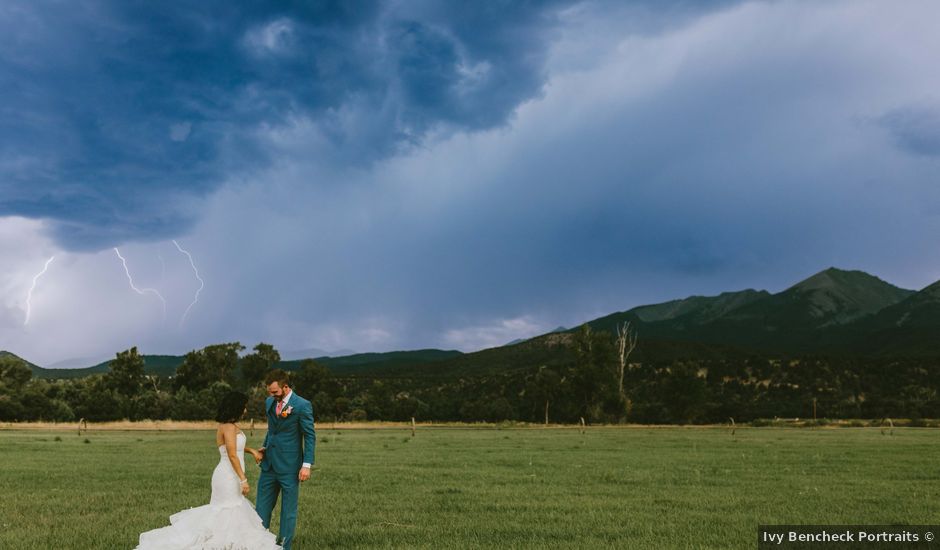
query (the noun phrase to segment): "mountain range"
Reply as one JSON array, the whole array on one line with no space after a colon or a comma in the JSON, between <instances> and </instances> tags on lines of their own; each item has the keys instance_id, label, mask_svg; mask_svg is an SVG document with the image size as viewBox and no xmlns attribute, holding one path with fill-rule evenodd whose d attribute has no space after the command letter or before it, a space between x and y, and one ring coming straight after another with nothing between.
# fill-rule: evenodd
<instances>
[{"instance_id":1,"label":"mountain range","mask_svg":"<svg viewBox=\"0 0 940 550\"><path fill-rule=\"evenodd\" d=\"M716 296L696 296L633 308L586 322L595 330L615 331L615 327L629 321L638 332L640 342L630 361L669 360L679 358L731 358L752 356L815 355L850 357L940 357L940 280L919 291L902 289L865 272L828 268L778 293L751 289L722 293ZM557 328L547 334L472 353L435 349L315 357L317 361L339 375L405 376L426 375L442 376L499 372L571 360L568 343L576 329ZM47 369L30 364L35 376L43 378L67 378L107 372L108 362L81 369ZM145 356L148 372L163 376L171 375L182 361L182 356ZM301 359L294 353L280 365L289 371L298 368Z\"/></svg>"},{"instance_id":2,"label":"mountain range","mask_svg":"<svg viewBox=\"0 0 940 550\"><path fill-rule=\"evenodd\" d=\"M915 319L918 327L931 325L932 317L940 322L940 307L932 311L927 305L940 301L940 282L918 292L897 287L865 272L828 268L776 294L750 289L707 297L697 296L649 306L643 306L590 321L592 328L613 331L616 324L629 321L649 339L672 340L730 346L755 354L819 354L849 356L891 355L916 356L929 355L940 351L925 332L906 338L904 345L897 345L898 321L903 318L910 324Z\"/></svg>"}]
</instances>

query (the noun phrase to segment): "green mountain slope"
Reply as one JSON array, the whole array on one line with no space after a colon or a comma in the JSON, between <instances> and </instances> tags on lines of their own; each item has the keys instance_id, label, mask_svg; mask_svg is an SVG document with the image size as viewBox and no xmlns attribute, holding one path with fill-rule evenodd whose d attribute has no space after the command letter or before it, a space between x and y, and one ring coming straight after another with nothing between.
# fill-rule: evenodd
<instances>
[{"instance_id":1,"label":"green mountain slope","mask_svg":"<svg viewBox=\"0 0 940 550\"><path fill-rule=\"evenodd\" d=\"M637 318L645 323L650 323L681 318L684 323L701 324L721 317L731 311L771 295L766 291L758 291L751 289L741 291L735 292L726 292L714 297L696 296L653 305L641 306L630 310Z\"/></svg>"},{"instance_id":2,"label":"green mountain slope","mask_svg":"<svg viewBox=\"0 0 940 550\"><path fill-rule=\"evenodd\" d=\"M317 362L326 366L336 375L363 374L404 366L411 367L440 361L462 355L460 351L452 350L425 349L421 350L355 354L350 356L316 358ZM107 373L109 369L109 360L90 367L66 369L49 369L40 367L27 362L36 378L51 379L69 379ZM184 360L184 356L164 355L144 355L145 373L165 377L172 376ZM278 366L289 371L299 369L303 360L281 361ZM0 351L0 356L7 355L19 358L10 352Z\"/></svg>"},{"instance_id":3,"label":"green mountain slope","mask_svg":"<svg viewBox=\"0 0 940 550\"><path fill-rule=\"evenodd\" d=\"M940 286L940 282L936 282L898 303L883 309L877 313L845 328L840 335L850 348L860 355L890 357L940 357Z\"/></svg>"},{"instance_id":4,"label":"green mountain slope","mask_svg":"<svg viewBox=\"0 0 940 550\"><path fill-rule=\"evenodd\" d=\"M37 367L33 370L35 378L54 379L65 379L80 378L97 374L108 373L110 361L105 361L93 366L82 368L64 368L52 369ZM144 355L146 374L168 377L174 373L183 360L183 356L161 355Z\"/></svg>"},{"instance_id":5,"label":"green mountain slope","mask_svg":"<svg viewBox=\"0 0 940 550\"><path fill-rule=\"evenodd\" d=\"M17 360L21 361L29 367L32 372L34 377L38 377L40 373L47 370L32 363L8 351L0 350L0 357L10 357Z\"/></svg>"},{"instance_id":6,"label":"green mountain slope","mask_svg":"<svg viewBox=\"0 0 940 550\"><path fill-rule=\"evenodd\" d=\"M866 273L828 268L776 294L750 289L713 296L697 296L633 308L588 321L593 329L614 332L616 326L629 320L638 331L641 341L630 361L664 361L683 358L712 359L807 354L901 356L940 356L940 296L940 281L918 292L902 289ZM464 354L458 351L430 349L315 358L335 374L392 377L448 377L502 373L545 365L561 365L573 360L570 342L577 329L561 329L499 347ZM71 378L107 372L107 362L83 369L46 369L30 364L38 378ZM162 376L172 376L184 357L146 355L146 372ZM282 361L279 366L288 370L297 370L303 361Z\"/></svg>"},{"instance_id":7,"label":"green mountain slope","mask_svg":"<svg viewBox=\"0 0 940 550\"><path fill-rule=\"evenodd\" d=\"M325 366L336 375L361 375L394 372L403 367L408 368L420 368L425 365L436 363L463 355L461 351L451 350L425 349L421 350L385 352L381 353L365 353L336 357L322 357L314 359L319 363ZM291 371L300 368L301 360L281 362L279 366L287 371Z\"/></svg>"},{"instance_id":8,"label":"green mountain slope","mask_svg":"<svg viewBox=\"0 0 940 550\"><path fill-rule=\"evenodd\" d=\"M899 288L876 277L860 271L846 271L830 268L814 275L779 293L738 309L727 316L728 319L750 322L758 321L773 329L790 328L815 328L846 324L895 304L914 294L914 291Z\"/></svg>"},{"instance_id":9,"label":"green mountain slope","mask_svg":"<svg viewBox=\"0 0 940 550\"><path fill-rule=\"evenodd\" d=\"M727 346L756 353L789 354L823 352L846 352L850 342L846 335L853 332L841 329L911 297L915 291L901 289L861 271L848 271L828 268L776 294L750 290L710 297L694 297L683 301L642 307L589 322L595 328L613 331L614 324L630 320L647 338L689 341Z\"/></svg>"}]
</instances>

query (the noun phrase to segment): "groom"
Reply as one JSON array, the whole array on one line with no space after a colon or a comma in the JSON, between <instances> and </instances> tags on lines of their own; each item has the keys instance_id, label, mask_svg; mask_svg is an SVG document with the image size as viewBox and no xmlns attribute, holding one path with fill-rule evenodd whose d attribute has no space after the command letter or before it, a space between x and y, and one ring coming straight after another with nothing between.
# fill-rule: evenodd
<instances>
[{"instance_id":1,"label":"groom","mask_svg":"<svg viewBox=\"0 0 940 550\"><path fill-rule=\"evenodd\" d=\"M282 493L279 536L284 550L290 550L296 524L299 484L310 478L310 468L314 461L315 438L313 410L311 403L293 392L289 386L287 373L280 369L270 372L265 381L269 395L265 403L268 422L268 428L263 447L259 449L263 454L260 464L262 470L258 483L256 508L265 528L269 528L272 512L279 493Z\"/></svg>"}]
</instances>

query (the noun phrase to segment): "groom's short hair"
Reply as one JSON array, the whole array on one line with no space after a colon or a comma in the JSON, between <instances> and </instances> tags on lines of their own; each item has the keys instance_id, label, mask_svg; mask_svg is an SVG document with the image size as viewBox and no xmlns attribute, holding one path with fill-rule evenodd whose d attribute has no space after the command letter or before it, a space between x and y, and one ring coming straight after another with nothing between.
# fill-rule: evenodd
<instances>
[{"instance_id":1,"label":"groom's short hair","mask_svg":"<svg viewBox=\"0 0 940 550\"><path fill-rule=\"evenodd\" d=\"M290 385L288 373L282 369L274 369L267 374L265 381L266 385L269 385L275 382L278 382L279 386L288 386Z\"/></svg>"}]
</instances>

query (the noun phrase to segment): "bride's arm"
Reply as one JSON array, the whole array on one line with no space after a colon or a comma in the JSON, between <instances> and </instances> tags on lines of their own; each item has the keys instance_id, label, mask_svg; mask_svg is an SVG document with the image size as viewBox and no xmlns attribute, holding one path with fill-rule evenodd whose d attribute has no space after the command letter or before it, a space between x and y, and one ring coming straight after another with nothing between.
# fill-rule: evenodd
<instances>
[{"instance_id":1,"label":"bride's arm","mask_svg":"<svg viewBox=\"0 0 940 550\"><path fill-rule=\"evenodd\" d=\"M249 487L245 473L238 458L237 449L237 431L234 424L223 424L221 428L222 429L223 439L228 458L241 483L242 493L247 495Z\"/></svg>"},{"instance_id":2,"label":"bride's arm","mask_svg":"<svg viewBox=\"0 0 940 550\"><path fill-rule=\"evenodd\" d=\"M255 459L258 464L263 457L262 451L246 446L244 450L247 453L251 454Z\"/></svg>"}]
</instances>

